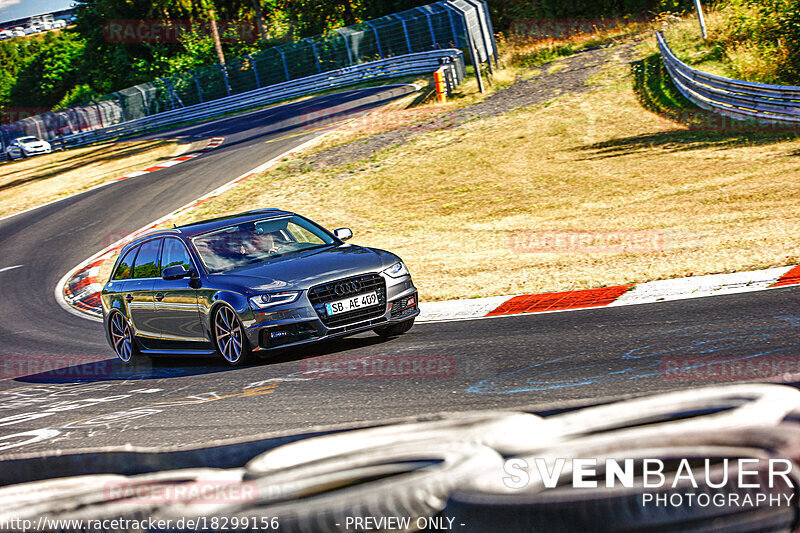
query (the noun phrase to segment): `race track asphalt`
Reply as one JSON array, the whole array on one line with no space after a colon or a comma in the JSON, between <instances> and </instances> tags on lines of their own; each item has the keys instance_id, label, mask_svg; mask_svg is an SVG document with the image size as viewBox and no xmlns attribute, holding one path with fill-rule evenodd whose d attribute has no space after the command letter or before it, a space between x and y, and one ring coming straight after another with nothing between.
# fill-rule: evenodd
<instances>
[{"instance_id":1,"label":"race track asphalt","mask_svg":"<svg viewBox=\"0 0 800 533\"><path fill-rule=\"evenodd\" d=\"M118 365L104 339L100 324L71 315L58 306L52 294L56 283L70 269L109 243L107 235L132 231L320 133L320 109L362 101L365 96L390 95L378 88L338 94L186 128L173 133L201 137L224 136L226 141L220 148L186 163L79 195L0 222L0 454L131 444L135 446L194 446L220 439L317 426L466 409L518 408L540 410L576 402L594 402L606 397L689 388L794 371L800 366L800 315L797 311L800 289L794 288L633 306L443 323L417 324L406 336L387 340L370 333L286 353L245 368L231 369L212 359L155 359L131 370ZM344 111L336 120L368 111L376 102Z\"/></svg>"}]
</instances>

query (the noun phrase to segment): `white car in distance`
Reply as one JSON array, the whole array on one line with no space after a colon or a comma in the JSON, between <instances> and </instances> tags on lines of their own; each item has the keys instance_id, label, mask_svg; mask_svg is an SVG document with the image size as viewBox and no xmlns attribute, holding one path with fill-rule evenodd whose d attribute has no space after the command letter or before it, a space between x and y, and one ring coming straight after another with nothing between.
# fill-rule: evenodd
<instances>
[{"instance_id":1,"label":"white car in distance","mask_svg":"<svg viewBox=\"0 0 800 533\"><path fill-rule=\"evenodd\" d=\"M9 143L5 150L9 160L17 159L23 157L29 157L35 155L51 153L52 149L50 143L39 139L33 136L27 136L15 139Z\"/></svg>"}]
</instances>

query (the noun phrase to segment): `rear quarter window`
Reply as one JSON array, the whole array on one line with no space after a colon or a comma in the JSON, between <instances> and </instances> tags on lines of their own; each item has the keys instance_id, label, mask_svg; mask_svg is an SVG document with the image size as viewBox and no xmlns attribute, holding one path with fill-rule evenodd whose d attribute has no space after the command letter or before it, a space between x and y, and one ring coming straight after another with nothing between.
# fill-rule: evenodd
<instances>
[{"instance_id":1,"label":"rear quarter window","mask_svg":"<svg viewBox=\"0 0 800 533\"><path fill-rule=\"evenodd\" d=\"M121 280L130 279L132 271L133 263L138 247L135 247L128 251L119 262L112 278L114 280Z\"/></svg>"},{"instance_id":2,"label":"rear quarter window","mask_svg":"<svg viewBox=\"0 0 800 533\"><path fill-rule=\"evenodd\" d=\"M163 239L153 239L142 244L136 257L133 269L133 276L135 279L160 277L160 271L159 267L160 261L160 252L161 244Z\"/></svg>"}]
</instances>

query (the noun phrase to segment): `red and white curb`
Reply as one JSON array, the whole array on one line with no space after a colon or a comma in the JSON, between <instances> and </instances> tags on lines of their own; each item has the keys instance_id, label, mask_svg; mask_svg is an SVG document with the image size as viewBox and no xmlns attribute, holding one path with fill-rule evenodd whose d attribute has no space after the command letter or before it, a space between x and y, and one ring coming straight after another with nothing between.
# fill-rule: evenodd
<instances>
[{"instance_id":1,"label":"red and white curb","mask_svg":"<svg viewBox=\"0 0 800 533\"><path fill-rule=\"evenodd\" d=\"M552 293L519 295L424 303L420 304L421 311L418 322L436 322L498 317L534 313L560 312L583 309L641 304L758 291L796 285L800 285L800 266L790 266L753 271L682 278L600 288Z\"/></svg>"},{"instance_id":2,"label":"red and white curb","mask_svg":"<svg viewBox=\"0 0 800 533\"><path fill-rule=\"evenodd\" d=\"M125 175L110 181L109 183L113 183L136 177L177 165L195 158L216 148L224 142L224 137L212 137L206 147L200 150L191 153L156 165L140 171L136 171Z\"/></svg>"}]
</instances>

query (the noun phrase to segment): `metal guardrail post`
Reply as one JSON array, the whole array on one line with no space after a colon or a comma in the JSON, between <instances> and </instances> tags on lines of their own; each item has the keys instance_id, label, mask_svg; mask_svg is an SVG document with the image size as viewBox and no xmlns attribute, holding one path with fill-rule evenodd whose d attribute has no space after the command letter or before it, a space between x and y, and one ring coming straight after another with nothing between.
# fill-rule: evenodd
<instances>
[{"instance_id":1,"label":"metal guardrail post","mask_svg":"<svg viewBox=\"0 0 800 533\"><path fill-rule=\"evenodd\" d=\"M485 90L482 78L481 72L479 56L476 49L475 44L469 32L466 33L467 36L468 46L470 53L471 60L473 65L480 93L485 93Z\"/></svg>"},{"instance_id":2,"label":"metal guardrail post","mask_svg":"<svg viewBox=\"0 0 800 533\"><path fill-rule=\"evenodd\" d=\"M445 1L444 6L447 13L448 13L448 17L450 24L453 37L453 46L459 47L459 41L454 19L453 16L453 10Z\"/></svg>"},{"instance_id":3,"label":"metal guardrail post","mask_svg":"<svg viewBox=\"0 0 800 533\"><path fill-rule=\"evenodd\" d=\"M119 92L113 93L113 94L116 98L121 112L122 120L123 122L127 120L127 113L124 106L122 99L122 98Z\"/></svg>"},{"instance_id":4,"label":"metal guardrail post","mask_svg":"<svg viewBox=\"0 0 800 533\"><path fill-rule=\"evenodd\" d=\"M141 88L142 87L138 85L133 88L136 88L140 92L142 96L143 106L147 116L151 115L150 114L150 109L145 90Z\"/></svg>"},{"instance_id":5,"label":"metal guardrail post","mask_svg":"<svg viewBox=\"0 0 800 533\"><path fill-rule=\"evenodd\" d=\"M700 0L694 0L694 2L696 9L698 20L700 27L702 36L705 41L707 38L707 32L702 6Z\"/></svg>"},{"instance_id":6,"label":"metal guardrail post","mask_svg":"<svg viewBox=\"0 0 800 533\"><path fill-rule=\"evenodd\" d=\"M400 17L401 16L394 14L389 16L393 16L400 21L403 28L403 31L407 45L409 55L414 52L413 51L410 40L405 20Z\"/></svg>"},{"instance_id":7,"label":"metal guardrail post","mask_svg":"<svg viewBox=\"0 0 800 533\"><path fill-rule=\"evenodd\" d=\"M199 103L203 103L204 99L201 84L196 72L197 71L193 71L191 72L195 82L197 88L198 94Z\"/></svg>"},{"instance_id":8,"label":"metal guardrail post","mask_svg":"<svg viewBox=\"0 0 800 533\"><path fill-rule=\"evenodd\" d=\"M291 78L289 73L288 66L286 61L285 54L281 49L280 47L275 47L275 49L279 52L281 56L285 74L286 80L288 82Z\"/></svg>"},{"instance_id":9,"label":"metal guardrail post","mask_svg":"<svg viewBox=\"0 0 800 533\"><path fill-rule=\"evenodd\" d=\"M336 32L343 39L348 60L348 65L353 65L354 63L348 40L344 34L342 33L341 29L337 29Z\"/></svg>"},{"instance_id":10,"label":"metal guardrail post","mask_svg":"<svg viewBox=\"0 0 800 533\"><path fill-rule=\"evenodd\" d=\"M250 65L252 65L252 69L253 69L256 87L257 88L261 88L261 85L257 68L257 66L252 54L251 54L247 56L246 56Z\"/></svg>"},{"instance_id":11,"label":"metal guardrail post","mask_svg":"<svg viewBox=\"0 0 800 533\"><path fill-rule=\"evenodd\" d=\"M373 24L368 21L364 21L366 22L364 23L372 29L375 36L378 53L380 58L383 59L384 57L381 47L379 34L376 28Z\"/></svg>"},{"instance_id":12,"label":"metal guardrail post","mask_svg":"<svg viewBox=\"0 0 800 533\"><path fill-rule=\"evenodd\" d=\"M429 13L420 7L415 8L422 12L426 17L428 22L429 30L431 34L432 45L435 46L437 42L435 33L431 17Z\"/></svg>"},{"instance_id":13,"label":"metal guardrail post","mask_svg":"<svg viewBox=\"0 0 800 533\"><path fill-rule=\"evenodd\" d=\"M173 108L180 107L185 107L182 101L174 90L174 88L169 78L159 78L162 82L167 88L168 92L170 96L170 99L173 103ZM179 105L174 105L176 101Z\"/></svg>"},{"instance_id":14,"label":"metal guardrail post","mask_svg":"<svg viewBox=\"0 0 800 533\"><path fill-rule=\"evenodd\" d=\"M480 0L464 0L476 10L480 32L482 45L487 54L487 65L489 70L489 74L493 76L494 74L491 58L494 50L491 43L486 43L486 37L489 31L485 24L484 18L489 18L480 16L480 9L485 9L488 15L488 8L485 3Z\"/></svg>"},{"instance_id":15,"label":"metal guardrail post","mask_svg":"<svg viewBox=\"0 0 800 533\"><path fill-rule=\"evenodd\" d=\"M93 98L89 102L93 107L94 113L95 111L95 116L99 126L102 128L103 126L103 122L99 107L97 103ZM37 132L40 134L37 136L41 137L41 134L39 130L38 121L37 124Z\"/></svg>"},{"instance_id":16,"label":"metal guardrail post","mask_svg":"<svg viewBox=\"0 0 800 533\"><path fill-rule=\"evenodd\" d=\"M495 35L489 9L488 4L485 0L481 0L483 1L485 11L487 15L486 20L488 27L489 32L491 36L491 42L494 54L494 59L495 67L499 68L498 60L499 54Z\"/></svg>"},{"instance_id":17,"label":"metal guardrail post","mask_svg":"<svg viewBox=\"0 0 800 533\"><path fill-rule=\"evenodd\" d=\"M313 55L314 55L315 61L317 65L317 69L318 73L322 73L321 65L317 51L317 50L316 46L314 42L308 38L305 38L304 41L308 42L311 46Z\"/></svg>"},{"instance_id":18,"label":"metal guardrail post","mask_svg":"<svg viewBox=\"0 0 800 533\"><path fill-rule=\"evenodd\" d=\"M231 88L229 82L226 66L223 64L219 63L217 64L222 74L223 80L228 96L232 95L231 94Z\"/></svg>"}]
</instances>

